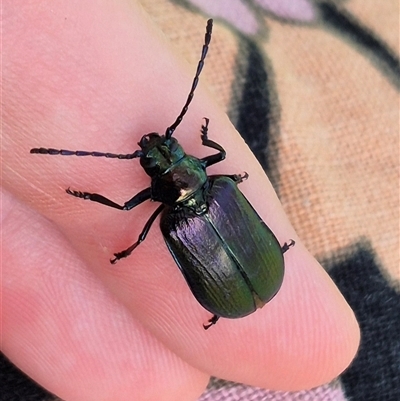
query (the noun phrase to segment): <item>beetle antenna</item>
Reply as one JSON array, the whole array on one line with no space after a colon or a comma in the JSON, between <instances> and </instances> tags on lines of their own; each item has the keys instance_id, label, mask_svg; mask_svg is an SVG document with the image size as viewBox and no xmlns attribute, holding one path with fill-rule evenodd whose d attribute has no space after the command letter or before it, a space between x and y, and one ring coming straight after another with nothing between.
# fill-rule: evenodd
<instances>
[{"instance_id":1,"label":"beetle antenna","mask_svg":"<svg viewBox=\"0 0 400 401\"><path fill-rule=\"evenodd\" d=\"M30 154L45 154L52 155L73 156L71 155L80 156L87 156L102 157L122 159L131 159L144 156L142 150L137 150L133 153L129 154L123 154L105 153L94 151L91 152L87 151L74 151L61 149L45 148L34 148L30 150Z\"/></svg>"},{"instance_id":2,"label":"beetle antenna","mask_svg":"<svg viewBox=\"0 0 400 401\"><path fill-rule=\"evenodd\" d=\"M203 68L205 59L207 54L211 38L213 24L213 20L209 19L207 22L205 37L200 60L199 60L196 73L193 81L191 89L188 96L185 104L181 112L178 116L175 121L171 126L166 129L165 135L167 139L171 138L174 132L177 127L181 122L184 116L188 110L188 107L192 100L194 95L195 90L199 81L199 77Z\"/></svg>"}]
</instances>

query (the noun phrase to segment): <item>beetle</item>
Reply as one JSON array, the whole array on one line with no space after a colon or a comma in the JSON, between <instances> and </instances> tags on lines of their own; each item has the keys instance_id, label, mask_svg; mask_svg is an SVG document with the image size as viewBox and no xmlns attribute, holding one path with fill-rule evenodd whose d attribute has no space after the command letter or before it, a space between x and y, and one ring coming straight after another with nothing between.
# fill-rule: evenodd
<instances>
[{"instance_id":1,"label":"beetle","mask_svg":"<svg viewBox=\"0 0 400 401\"><path fill-rule=\"evenodd\" d=\"M151 185L138 193L122 205L99 194L66 189L67 194L121 210L130 210L147 200L156 201L161 203L151 215L134 244L115 255L109 262L114 263L130 255L140 243L144 241L157 217L161 214L160 227L167 246L197 301L213 315L203 327L207 329L216 323L220 317L239 318L250 314L270 301L280 289L284 274L284 253L296 243L292 239L282 246L239 189L237 185L249 177L247 173L228 175L207 175L207 168L224 160L226 153L222 146L208 138L209 119L205 118L201 130L201 144L218 152L200 159L187 154L173 135L187 111L198 83L211 40L213 22L211 18L207 23L205 37L201 55L188 97L180 113L173 124L167 128L164 136L154 132L142 136L138 144L140 149L128 154L118 154L93 151L76 151L48 148L32 148L29 153L35 154L89 156L115 158L126 160L138 158L143 169L151 178Z\"/></svg>"}]
</instances>

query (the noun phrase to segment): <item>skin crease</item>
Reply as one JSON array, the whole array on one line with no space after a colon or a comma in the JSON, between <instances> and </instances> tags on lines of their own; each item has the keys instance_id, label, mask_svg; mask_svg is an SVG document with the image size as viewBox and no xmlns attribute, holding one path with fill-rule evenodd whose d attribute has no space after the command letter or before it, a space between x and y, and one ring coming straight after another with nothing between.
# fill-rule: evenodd
<instances>
[{"instance_id":1,"label":"skin crease","mask_svg":"<svg viewBox=\"0 0 400 401\"><path fill-rule=\"evenodd\" d=\"M3 3L3 103L2 183L3 273L3 352L26 373L65 400L121 400L162 399L195 400L205 388L209 375L272 389L295 390L313 387L330 381L346 368L356 353L359 341L359 329L353 313L327 275L301 244L286 217L266 176L212 97L200 84L187 114L174 135L188 153L201 157L214 152L201 146L200 127L204 116L210 117L209 136L227 150L227 160L210 168L211 173L240 173L245 169L251 177L239 187L282 243L293 237L297 244L285 254L286 273L283 285L277 296L261 310L245 318L233 320L222 319L206 333L201 325L211 316L195 300L167 250L156 221L147 239L130 258L119 261L114 267L108 263L112 254L132 244L156 205L148 202L127 213L65 195L65 188L100 193L121 204L150 184L138 161L29 155L31 147L48 147L128 153L138 148L136 144L143 134L155 131L163 133L180 112L190 88L195 66L188 67L134 1L54 0L51 7L39 1L7 0ZM206 21L198 26L200 55ZM215 25L212 40L219 35ZM209 57L214 57L211 42Z\"/></svg>"}]
</instances>

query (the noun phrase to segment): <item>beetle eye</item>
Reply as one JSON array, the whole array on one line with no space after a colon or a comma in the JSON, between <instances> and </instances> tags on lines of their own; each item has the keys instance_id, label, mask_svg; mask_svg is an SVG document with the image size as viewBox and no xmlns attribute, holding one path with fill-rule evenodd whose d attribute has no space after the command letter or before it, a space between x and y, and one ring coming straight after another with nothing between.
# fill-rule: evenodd
<instances>
[{"instance_id":1,"label":"beetle eye","mask_svg":"<svg viewBox=\"0 0 400 401\"><path fill-rule=\"evenodd\" d=\"M148 147L149 147L150 143L160 138L160 135L156 133L150 133L143 136L138 144L142 149Z\"/></svg>"},{"instance_id":2,"label":"beetle eye","mask_svg":"<svg viewBox=\"0 0 400 401\"><path fill-rule=\"evenodd\" d=\"M141 139L139 143L138 143L141 148L143 148L147 146L150 140L148 136L149 135L144 135Z\"/></svg>"}]
</instances>

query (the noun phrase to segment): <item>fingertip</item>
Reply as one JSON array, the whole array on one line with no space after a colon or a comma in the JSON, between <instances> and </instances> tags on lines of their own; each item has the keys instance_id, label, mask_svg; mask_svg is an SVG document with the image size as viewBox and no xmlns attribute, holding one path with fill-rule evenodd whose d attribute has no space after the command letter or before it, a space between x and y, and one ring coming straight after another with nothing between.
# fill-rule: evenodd
<instances>
[{"instance_id":1,"label":"fingertip","mask_svg":"<svg viewBox=\"0 0 400 401\"><path fill-rule=\"evenodd\" d=\"M341 374L349 365L356 355L360 340L360 329L354 313L334 283L318 262L309 254L299 240L296 245L288 254L285 282L281 290L281 303L278 307L277 326L275 334L277 339L285 339L284 346L279 347L276 356L282 369L281 373L275 376L274 388L290 390L296 390L312 388L329 382Z\"/></svg>"}]
</instances>

